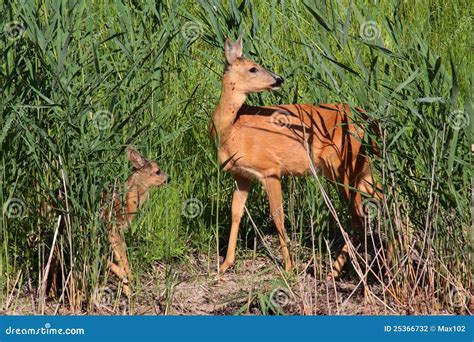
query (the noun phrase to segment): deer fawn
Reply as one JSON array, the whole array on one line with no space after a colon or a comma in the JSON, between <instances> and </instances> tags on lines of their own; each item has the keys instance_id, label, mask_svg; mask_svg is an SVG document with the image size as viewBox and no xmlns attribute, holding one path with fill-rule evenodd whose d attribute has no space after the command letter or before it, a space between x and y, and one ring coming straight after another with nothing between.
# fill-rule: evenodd
<instances>
[{"instance_id":1,"label":"deer fawn","mask_svg":"<svg viewBox=\"0 0 474 342\"><path fill-rule=\"evenodd\" d=\"M286 271L291 271L292 261L287 243L287 237L284 225L284 213L282 204L281 175L304 176L310 172L312 163L320 172L331 180L343 184L343 195L350 208L353 225L361 227L364 221L362 202L362 194L380 199L382 195L370 171L368 158L363 153L362 139L365 132L351 121L349 106L344 104L325 104L318 107L307 104L298 104L258 107L244 105L247 94L279 89L283 82L282 78L243 56L242 38L240 36L234 44L227 38L225 45L226 66L223 77L221 97L210 122L210 135L217 140L219 161L224 164L224 170L230 172L235 180L236 187L233 194L232 207L232 222L226 257L219 270L222 274L235 262L235 252L239 226L249 192L251 180L256 179L261 182L267 194L271 213L277 230L282 254ZM346 244L337 257L332 275L338 278L348 257L348 248Z\"/></svg>"},{"instance_id":2,"label":"deer fawn","mask_svg":"<svg viewBox=\"0 0 474 342\"><path fill-rule=\"evenodd\" d=\"M109 261L108 266L111 271L123 282L123 291L129 297L130 291L129 279L131 279L131 273L127 256L125 239L123 237L123 232L133 220L138 210L148 198L150 188L161 186L169 181L168 175L162 172L158 164L154 161L145 158L134 148L130 146L126 150L127 156L133 167L133 171L128 177L126 183L125 203L123 203L121 196L113 196L110 206L110 210L105 211L109 221L108 228L108 238L113 250L114 262Z\"/></svg>"}]
</instances>

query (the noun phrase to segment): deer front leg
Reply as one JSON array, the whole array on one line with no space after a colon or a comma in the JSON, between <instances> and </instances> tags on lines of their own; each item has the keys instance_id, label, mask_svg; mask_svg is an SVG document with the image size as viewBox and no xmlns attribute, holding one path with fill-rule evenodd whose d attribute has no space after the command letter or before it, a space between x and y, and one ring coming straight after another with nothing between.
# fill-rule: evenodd
<instances>
[{"instance_id":1,"label":"deer front leg","mask_svg":"<svg viewBox=\"0 0 474 342\"><path fill-rule=\"evenodd\" d=\"M112 226L109 231L109 241L111 244L113 250L114 258L115 263L109 261L108 266L111 271L120 279L123 281L123 289L124 293L128 296L130 295L129 280L127 279L131 279L131 274L128 261L126 250L126 244L119 230Z\"/></svg>"},{"instance_id":2,"label":"deer front leg","mask_svg":"<svg viewBox=\"0 0 474 342\"><path fill-rule=\"evenodd\" d=\"M233 194L232 207L232 222L228 245L226 256L224 261L220 268L219 272L224 273L228 268L234 264L235 258L235 253L238 234L241 218L243 214L250 187L250 182L248 179L238 176L234 176L236 187Z\"/></svg>"},{"instance_id":3,"label":"deer front leg","mask_svg":"<svg viewBox=\"0 0 474 342\"><path fill-rule=\"evenodd\" d=\"M282 255L286 271L291 271L292 267L292 262L291 257L287 243L287 238L286 231L284 225L284 213L282 203L282 198L281 183L280 179L276 176L271 176L263 179L263 184L268 197L270 211L274 221L278 234L280 245Z\"/></svg>"}]
</instances>

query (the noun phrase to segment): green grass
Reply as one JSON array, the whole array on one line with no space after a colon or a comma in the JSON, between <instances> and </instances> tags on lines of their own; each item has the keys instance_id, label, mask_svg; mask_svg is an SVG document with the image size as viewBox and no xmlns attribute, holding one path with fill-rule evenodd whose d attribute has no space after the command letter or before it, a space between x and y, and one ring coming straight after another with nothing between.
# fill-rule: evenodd
<instances>
[{"instance_id":1,"label":"green grass","mask_svg":"<svg viewBox=\"0 0 474 342\"><path fill-rule=\"evenodd\" d=\"M383 155L373 163L383 183L386 197L379 225L382 235L399 242L400 269L390 281L399 300L409 302L421 293L435 297L442 308L454 313L460 306L449 301L454 290L465 294L471 286L471 215L470 211L472 106L472 45L472 6L468 0L444 1L339 1L231 1L227 2L143 1L143 2L56 1L1 2L0 26L6 31L0 40L0 123L0 201L4 207L18 198L22 215L13 217L4 210L0 218L0 285L3 305L14 288L28 284L37 289L51 248L58 215L66 215L71 222L59 239L64 277L71 273L76 283L64 295L69 304L80 291L83 303L89 303L95 287L105 282L107 246L105 225L98 220L102 190L125 180L129 171L123 149L131 142L173 177L169 186L156 190L127 235L132 264L139 281L140 273L156 262L174 263L200 253L210 256L224 253L230 222L231 177L219 169L214 147L207 133L211 114L219 98L224 39L243 33L245 54L286 79L282 91L249 96L252 104L344 102L365 108L370 118L380 123L384 137L376 137ZM338 230L314 180L284 179L286 217L293 241L306 245L314 232L316 254L327 263L326 243L334 245L333 230ZM247 206L254 222L267 233L272 230L262 188L255 185ZM247 215L241 225L240 255L253 248L248 243L256 233ZM192 219L183 215L183 203L193 197L202 203L202 212ZM341 221L348 223L346 209L331 186L323 184L330 193ZM373 20L380 35L371 40L361 37L361 25ZM57 197L62 181L67 184L68 206ZM11 28L25 31L17 38Z\"/></svg>"}]
</instances>

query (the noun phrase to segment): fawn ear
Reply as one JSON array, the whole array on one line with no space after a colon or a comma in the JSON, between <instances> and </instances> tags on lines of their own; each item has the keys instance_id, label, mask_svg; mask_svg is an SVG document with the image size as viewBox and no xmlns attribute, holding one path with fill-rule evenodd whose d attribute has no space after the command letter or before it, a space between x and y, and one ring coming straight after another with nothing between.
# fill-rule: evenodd
<instances>
[{"instance_id":1,"label":"fawn ear","mask_svg":"<svg viewBox=\"0 0 474 342\"><path fill-rule=\"evenodd\" d=\"M140 153L132 146L128 146L126 150L126 153L128 158L132 165L135 169L138 169L142 167L146 164L146 159L140 155Z\"/></svg>"},{"instance_id":2,"label":"fawn ear","mask_svg":"<svg viewBox=\"0 0 474 342\"><path fill-rule=\"evenodd\" d=\"M235 43L231 43L233 42L228 38L226 39L225 44L225 54L226 60L229 65L233 64L237 58L242 57L243 46L242 41L242 36L239 36Z\"/></svg>"}]
</instances>

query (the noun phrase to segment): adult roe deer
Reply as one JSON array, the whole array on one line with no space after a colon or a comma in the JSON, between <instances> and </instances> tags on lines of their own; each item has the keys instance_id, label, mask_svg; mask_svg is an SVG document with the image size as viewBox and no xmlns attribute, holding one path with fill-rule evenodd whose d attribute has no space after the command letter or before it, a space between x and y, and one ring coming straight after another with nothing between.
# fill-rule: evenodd
<instances>
[{"instance_id":1,"label":"adult roe deer","mask_svg":"<svg viewBox=\"0 0 474 342\"><path fill-rule=\"evenodd\" d=\"M364 221L363 195L381 199L382 195L370 171L367 156L363 155L362 141L365 132L351 121L349 105L343 104L324 104L317 106L306 104L294 104L258 107L244 105L247 94L279 89L283 82L281 77L265 69L258 64L243 57L242 36L234 43L228 38L225 43L225 53L226 65L222 81L222 93L218 104L212 115L210 126L210 135L217 140L219 161L224 164L224 170L230 172L235 179L236 187L233 194L232 207L232 222L226 257L219 270L222 274L235 262L235 252L239 226L249 192L251 179L256 179L261 182L267 194L271 213L278 233L279 241L286 270L290 272L292 265L285 228L280 177L284 175L304 176L311 171L311 163L324 175L331 180L342 184L344 198L349 206L353 225L360 228ZM338 277L348 257L348 246L344 245L336 260L332 276Z\"/></svg>"},{"instance_id":2,"label":"adult roe deer","mask_svg":"<svg viewBox=\"0 0 474 342\"><path fill-rule=\"evenodd\" d=\"M133 167L133 171L127 178L126 185L125 202L123 203L121 195L114 194L110 204L104 215L108 221L108 238L113 250L114 262L109 261L108 266L111 271L123 282L123 291L128 297L130 294L130 289L129 280L132 276L127 256L126 245L123 235L123 231L128 227L135 217L138 210L145 202L148 198L150 188L161 186L169 181L168 175L161 170L158 164L154 161L144 158L135 148L128 146L126 152L127 156Z\"/></svg>"}]
</instances>

